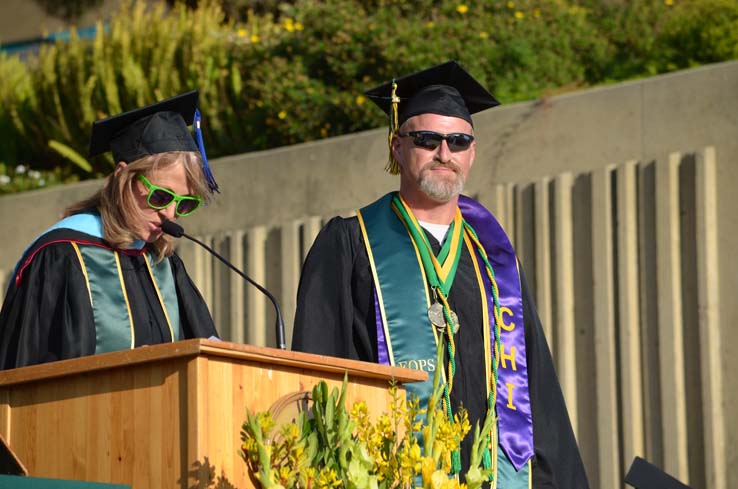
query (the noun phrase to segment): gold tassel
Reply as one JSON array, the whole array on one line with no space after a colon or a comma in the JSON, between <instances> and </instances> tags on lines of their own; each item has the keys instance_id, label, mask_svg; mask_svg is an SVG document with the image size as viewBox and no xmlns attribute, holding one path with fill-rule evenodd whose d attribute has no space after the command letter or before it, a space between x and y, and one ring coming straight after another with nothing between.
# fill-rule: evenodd
<instances>
[{"instance_id":1,"label":"gold tassel","mask_svg":"<svg viewBox=\"0 0 738 489\"><path fill-rule=\"evenodd\" d=\"M400 173L400 168L399 163L394 156L392 150L392 142L395 135L399 129L398 114L398 108L400 100L396 93L397 89L397 84L393 79L392 86L391 101L390 120L389 133L388 137L389 153L388 161L384 170L393 175L396 175Z\"/></svg>"}]
</instances>

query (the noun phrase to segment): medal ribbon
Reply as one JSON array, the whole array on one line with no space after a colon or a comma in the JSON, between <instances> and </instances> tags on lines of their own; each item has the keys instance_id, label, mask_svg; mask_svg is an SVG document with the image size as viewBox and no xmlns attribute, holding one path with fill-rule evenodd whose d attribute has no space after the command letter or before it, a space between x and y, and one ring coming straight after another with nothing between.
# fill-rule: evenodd
<instances>
[{"instance_id":1,"label":"medal ribbon","mask_svg":"<svg viewBox=\"0 0 738 489\"><path fill-rule=\"evenodd\" d=\"M434 255L432 248L422 228L400 194L394 194L392 201L392 206L405 223L413 239L417 246L430 284L434 289L439 288L443 292L444 298L448 296L455 277L461 253L462 236L464 231L463 220L460 212L457 208L455 217L449 228L449 237L445 241L439 253L438 258Z\"/></svg>"}]
</instances>

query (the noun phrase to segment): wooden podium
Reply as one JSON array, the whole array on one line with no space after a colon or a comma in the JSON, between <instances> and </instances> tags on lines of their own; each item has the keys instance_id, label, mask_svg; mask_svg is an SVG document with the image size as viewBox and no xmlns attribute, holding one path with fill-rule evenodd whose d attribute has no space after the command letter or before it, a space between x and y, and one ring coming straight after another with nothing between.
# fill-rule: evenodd
<instances>
[{"instance_id":1,"label":"wooden podium","mask_svg":"<svg viewBox=\"0 0 738 489\"><path fill-rule=\"evenodd\" d=\"M241 426L248 410L261 411L287 405L307 392L321 379L340 388L346 372L349 377L347 406L362 398L374 414L386 412L389 405L388 380L394 378L401 383L425 380L426 374L418 371L310 354L200 339L169 343L0 372L0 433L31 476L126 484L136 489L190 488L233 487L240 489L253 487L245 464L239 454Z\"/></svg>"}]
</instances>

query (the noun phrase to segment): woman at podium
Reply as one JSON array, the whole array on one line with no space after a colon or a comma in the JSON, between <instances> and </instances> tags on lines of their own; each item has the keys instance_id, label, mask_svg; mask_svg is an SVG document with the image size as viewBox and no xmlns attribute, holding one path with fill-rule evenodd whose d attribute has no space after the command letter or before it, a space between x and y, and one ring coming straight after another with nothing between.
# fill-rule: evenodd
<instances>
[{"instance_id":1,"label":"woman at podium","mask_svg":"<svg viewBox=\"0 0 738 489\"><path fill-rule=\"evenodd\" d=\"M6 369L190 338L218 336L205 302L188 275L180 258L174 253L171 238L161 231L162 222L192 215L218 188L210 171L199 130L198 93L194 91L152 105L97 121L93 124L90 147L90 157L110 150L117 165L100 190L92 196L67 208L62 219L44 232L28 247L15 267L0 314L0 368ZM195 127L196 142L188 128L191 123Z\"/></svg>"}]
</instances>

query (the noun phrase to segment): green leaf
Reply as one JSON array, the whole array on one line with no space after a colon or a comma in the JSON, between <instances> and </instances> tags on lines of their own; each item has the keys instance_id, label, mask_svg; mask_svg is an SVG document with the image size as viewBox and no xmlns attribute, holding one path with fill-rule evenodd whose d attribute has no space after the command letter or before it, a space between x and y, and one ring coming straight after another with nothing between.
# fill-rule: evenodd
<instances>
[{"instance_id":1,"label":"green leaf","mask_svg":"<svg viewBox=\"0 0 738 489\"><path fill-rule=\"evenodd\" d=\"M56 140L49 140L48 146L56 152L76 165L83 170L91 174L93 170L89 162L82 156L72 148Z\"/></svg>"}]
</instances>

